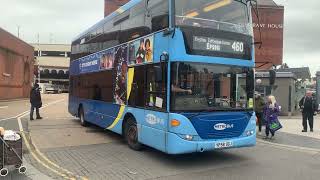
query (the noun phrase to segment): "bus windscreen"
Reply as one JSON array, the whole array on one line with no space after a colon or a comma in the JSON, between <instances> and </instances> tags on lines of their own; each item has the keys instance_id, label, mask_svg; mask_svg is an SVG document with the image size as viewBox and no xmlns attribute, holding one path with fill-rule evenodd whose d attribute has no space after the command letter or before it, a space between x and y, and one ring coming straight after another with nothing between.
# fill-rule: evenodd
<instances>
[{"instance_id":1,"label":"bus windscreen","mask_svg":"<svg viewBox=\"0 0 320 180\"><path fill-rule=\"evenodd\" d=\"M191 63L177 62L172 64L171 73L172 74L171 81L171 94L172 92L171 101L171 110L176 111L239 111L248 110L253 108L253 91L254 87L252 82L254 81L249 69L229 66L214 65L199 63Z\"/></svg>"},{"instance_id":2,"label":"bus windscreen","mask_svg":"<svg viewBox=\"0 0 320 180\"><path fill-rule=\"evenodd\" d=\"M196 0L198 1L190 0L176 0L175 8L176 26L187 26L207 28L225 31L229 32L233 32L248 35L252 35L252 27L250 27L250 19L248 15L248 9L245 3L237 1L231 0Z\"/></svg>"}]
</instances>

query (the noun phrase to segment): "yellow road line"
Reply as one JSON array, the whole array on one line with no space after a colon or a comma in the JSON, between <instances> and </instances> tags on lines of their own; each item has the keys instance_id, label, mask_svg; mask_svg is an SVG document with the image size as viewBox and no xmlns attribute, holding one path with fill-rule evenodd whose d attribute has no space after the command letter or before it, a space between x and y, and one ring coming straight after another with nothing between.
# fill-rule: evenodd
<instances>
[{"instance_id":1,"label":"yellow road line","mask_svg":"<svg viewBox=\"0 0 320 180\"><path fill-rule=\"evenodd\" d=\"M21 132L21 134L24 140L28 150L29 150L33 158L39 163L43 166L45 167L56 174L66 179L70 179L71 180L71 178L70 178L66 175L55 170L51 168L41 161L32 150L28 141L26 138L25 133L23 132Z\"/></svg>"},{"instance_id":2,"label":"yellow road line","mask_svg":"<svg viewBox=\"0 0 320 180\"><path fill-rule=\"evenodd\" d=\"M18 120L19 129L21 132L26 145L28 149L31 153L34 159L39 163L51 171L60 176L66 179L73 180L77 179L76 178L76 177L84 180L87 180L87 178L78 176L73 174L73 173L64 168L61 167L51 161L42 153L40 151L35 145L34 143L33 146L35 150L35 152L32 150L30 145L25 135L21 121L21 118L27 115L29 113L27 112L26 112L17 118ZM50 167L38 158L39 155L40 157L56 168L62 171L70 175L67 175L56 170ZM61 99L47 104L40 109L45 108L53 104L55 104L63 101L65 99ZM37 155L38 153L38 156ZM73 176L75 177L72 177Z\"/></svg>"},{"instance_id":3,"label":"yellow road line","mask_svg":"<svg viewBox=\"0 0 320 180\"><path fill-rule=\"evenodd\" d=\"M33 146L35 150L35 153L36 151L39 155L41 157L50 164L55 167L61 170L70 175L75 176L76 176L75 174L71 172L66 169L65 169L58 165L54 163L50 160L41 152L40 151L34 143Z\"/></svg>"}]
</instances>

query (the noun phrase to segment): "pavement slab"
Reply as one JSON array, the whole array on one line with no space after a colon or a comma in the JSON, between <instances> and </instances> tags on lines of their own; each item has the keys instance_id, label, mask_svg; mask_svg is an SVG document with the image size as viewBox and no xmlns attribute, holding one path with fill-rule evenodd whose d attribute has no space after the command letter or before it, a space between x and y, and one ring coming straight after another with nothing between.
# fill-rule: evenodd
<instances>
[{"instance_id":1,"label":"pavement slab","mask_svg":"<svg viewBox=\"0 0 320 180\"><path fill-rule=\"evenodd\" d=\"M316 115L318 116L314 116L314 132L302 132L303 127L302 126L302 114L301 116L287 117L281 117L279 118L282 125L283 125L283 129L281 129L281 132L283 132L297 135L302 136L320 139L320 114ZM309 131L309 126L308 129Z\"/></svg>"},{"instance_id":2,"label":"pavement slab","mask_svg":"<svg viewBox=\"0 0 320 180\"><path fill-rule=\"evenodd\" d=\"M283 132L279 131L281 132L276 132L276 133L275 137L271 140L270 139L266 139L266 141L274 143L287 145L294 146L309 148L318 149L320 153L320 139L304 136L294 134ZM265 138L262 136L261 136L257 136L261 139Z\"/></svg>"}]
</instances>

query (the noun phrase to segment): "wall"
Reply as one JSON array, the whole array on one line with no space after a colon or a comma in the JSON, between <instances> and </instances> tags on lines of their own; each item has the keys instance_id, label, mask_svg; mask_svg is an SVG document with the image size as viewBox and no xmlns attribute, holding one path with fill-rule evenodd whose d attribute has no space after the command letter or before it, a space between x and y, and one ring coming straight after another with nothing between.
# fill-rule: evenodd
<instances>
[{"instance_id":1,"label":"wall","mask_svg":"<svg viewBox=\"0 0 320 180\"><path fill-rule=\"evenodd\" d=\"M276 78L274 91L273 89L271 93L273 95L274 95L282 109L281 111L281 115L289 116L292 115L297 115L299 111L298 110L298 103L300 99L296 99L295 79L291 77L282 77L280 78ZM265 77L257 77L257 79L261 79L262 83L261 84L256 86L256 90L260 92L260 89L265 88L269 88L269 78ZM266 96L271 95L267 92L264 96L266 99Z\"/></svg>"},{"instance_id":2,"label":"wall","mask_svg":"<svg viewBox=\"0 0 320 180\"><path fill-rule=\"evenodd\" d=\"M33 52L33 47L24 42L13 35L0 28L0 100L6 99L19 98L25 98L29 96L29 94L33 80L34 59Z\"/></svg>"},{"instance_id":3,"label":"wall","mask_svg":"<svg viewBox=\"0 0 320 180\"><path fill-rule=\"evenodd\" d=\"M254 30L255 42L263 42L260 50L256 44L255 53L256 67L259 67L259 69L270 69L274 63L274 65L281 65L283 61L283 34L284 12L284 6L265 6L263 5L258 7L259 14L260 20L260 24L259 24L256 16L253 11L252 13ZM261 30L261 38L260 40L259 26Z\"/></svg>"},{"instance_id":4,"label":"wall","mask_svg":"<svg viewBox=\"0 0 320 180\"><path fill-rule=\"evenodd\" d=\"M104 15L105 17L116 10L117 9L126 3L130 1L128 0L105 0L105 6Z\"/></svg>"}]
</instances>

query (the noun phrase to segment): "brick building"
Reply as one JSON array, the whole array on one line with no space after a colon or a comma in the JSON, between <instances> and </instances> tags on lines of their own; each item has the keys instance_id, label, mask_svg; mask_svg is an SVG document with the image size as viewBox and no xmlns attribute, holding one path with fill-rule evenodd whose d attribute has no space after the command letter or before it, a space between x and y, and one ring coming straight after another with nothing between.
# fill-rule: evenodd
<instances>
[{"instance_id":1,"label":"brick building","mask_svg":"<svg viewBox=\"0 0 320 180\"><path fill-rule=\"evenodd\" d=\"M34 71L34 52L33 47L1 28L0 29L0 100L6 99L23 98L28 97L33 81Z\"/></svg>"},{"instance_id":2,"label":"brick building","mask_svg":"<svg viewBox=\"0 0 320 180\"><path fill-rule=\"evenodd\" d=\"M126 3L130 1L128 0L105 0L105 7L104 5L105 9L104 14L105 17L116 10L117 9Z\"/></svg>"},{"instance_id":3,"label":"brick building","mask_svg":"<svg viewBox=\"0 0 320 180\"><path fill-rule=\"evenodd\" d=\"M273 0L257 0L258 4L259 18L260 22L258 22L256 14L252 12L254 32L255 42L262 42L261 48L257 48L260 46L256 44L255 53L255 59L257 69L265 69L263 70L269 69L274 65L281 65L283 62L283 35L284 25L283 27L284 19L284 7L276 4ZM260 32L261 30L261 40L260 37ZM259 32L259 27L261 28Z\"/></svg>"}]
</instances>

